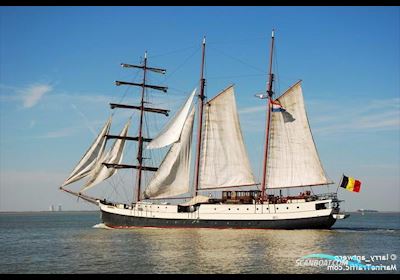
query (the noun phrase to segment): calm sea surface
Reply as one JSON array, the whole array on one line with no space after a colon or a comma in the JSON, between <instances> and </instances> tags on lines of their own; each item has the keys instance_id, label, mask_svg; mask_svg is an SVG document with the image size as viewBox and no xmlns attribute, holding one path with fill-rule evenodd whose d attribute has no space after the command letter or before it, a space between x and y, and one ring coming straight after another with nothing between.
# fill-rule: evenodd
<instances>
[{"instance_id":1,"label":"calm sea surface","mask_svg":"<svg viewBox=\"0 0 400 280\"><path fill-rule=\"evenodd\" d=\"M338 256L354 256L368 259L372 265L395 265L396 270L380 270L379 273L400 273L400 213L394 213L352 213L348 219L337 222L331 230L251 230L219 229L164 229L144 228L124 230L106 229L100 223L100 212L41 212L37 213L0 213L0 273L329 273L343 273L338 270L328 270L327 265L319 261L324 259L313 258L317 263L305 263L298 260L302 257L311 254L326 254ZM350 270L345 273L370 273L373 271L358 271ZM370 256L374 256L382 259L372 261Z\"/></svg>"}]
</instances>

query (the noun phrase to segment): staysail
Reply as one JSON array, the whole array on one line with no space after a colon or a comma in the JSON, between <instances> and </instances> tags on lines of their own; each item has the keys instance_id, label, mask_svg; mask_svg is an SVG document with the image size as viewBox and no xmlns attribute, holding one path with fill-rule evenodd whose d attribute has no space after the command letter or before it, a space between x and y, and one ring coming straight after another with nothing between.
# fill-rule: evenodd
<instances>
[{"instance_id":1,"label":"staysail","mask_svg":"<svg viewBox=\"0 0 400 280\"><path fill-rule=\"evenodd\" d=\"M151 181L149 183L144 193L146 198L164 198L177 196L188 192L189 190L191 150L192 135L195 109L193 108L185 121L179 141L174 143L171 147Z\"/></svg>"},{"instance_id":2,"label":"staysail","mask_svg":"<svg viewBox=\"0 0 400 280\"><path fill-rule=\"evenodd\" d=\"M269 134L270 135L268 152L266 184L267 188L279 188L305 186L322 185L332 183L327 177L320 161L310 128L305 108L302 90L300 81L298 82L273 102L281 105L279 110L272 110Z\"/></svg>"},{"instance_id":3,"label":"staysail","mask_svg":"<svg viewBox=\"0 0 400 280\"><path fill-rule=\"evenodd\" d=\"M123 156L123 151L125 143L125 137L127 136L128 130L130 123L130 118L122 130L120 134L120 138L115 140L114 144L108 152L107 154L103 153L101 157L97 160L93 170L90 174L92 174L90 178L81 190L81 192L86 190L103 181L111 176L116 172L116 168L106 166L102 163L116 164L120 164L122 160Z\"/></svg>"},{"instance_id":4,"label":"staysail","mask_svg":"<svg viewBox=\"0 0 400 280\"><path fill-rule=\"evenodd\" d=\"M101 131L92 144L86 152L82 158L66 180L61 186L65 186L81 179L89 174L98 158L102 155L105 147L106 139L105 135L108 134L110 128L112 116L107 121L103 127Z\"/></svg>"},{"instance_id":5,"label":"staysail","mask_svg":"<svg viewBox=\"0 0 400 280\"><path fill-rule=\"evenodd\" d=\"M180 110L176 113L174 117L162 131L148 144L146 148L149 149L161 148L174 143L179 140L181 133L183 127L189 113L190 108L195 94L197 92L195 88L192 93L187 100Z\"/></svg>"},{"instance_id":6,"label":"staysail","mask_svg":"<svg viewBox=\"0 0 400 280\"><path fill-rule=\"evenodd\" d=\"M201 152L200 178L199 189L208 189L212 188L254 185L255 181L251 169L241 131L236 105L233 86L230 86L205 104L205 126Z\"/></svg>"}]
</instances>

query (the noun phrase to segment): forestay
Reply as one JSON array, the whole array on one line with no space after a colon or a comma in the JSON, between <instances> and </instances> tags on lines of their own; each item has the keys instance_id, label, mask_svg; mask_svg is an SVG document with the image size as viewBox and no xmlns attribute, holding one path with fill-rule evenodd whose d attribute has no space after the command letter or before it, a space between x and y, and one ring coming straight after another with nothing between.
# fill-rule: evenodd
<instances>
[{"instance_id":1,"label":"forestay","mask_svg":"<svg viewBox=\"0 0 400 280\"><path fill-rule=\"evenodd\" d=\"M309 125L308 119L306 114L301 85L299 81L276 100L284 108L278 112L271 112L271 119L269 135L269 144L267 166L267 177L266 184L267 188L278 188L317 185L327 184L332 183L327 178L319 158Z\"/></svg>"},{"instance_id":2,"label":"forestay","mask_svg":"<svg viewBox=\"0 0 400 280\"><path fill-rule=\"evenodd\" d=\"M155 198L153 199L178 196L178 195L186 193L189 191L189 182L191 151L192 134L195 110L194 107L185 121L179 141L174 143L169 150L156 173L149 183L144 193L145 198Z\"/></svg>"},{"instance_id":3,"label":"forestay","mask_svg":"<svg viewBox=\"0 0 400 280\"><path fill-rule=\"evenodd\" d=\"M189 112L196 90L195 88L192 93L187 100L180 110L176 113L174 117L162 131L148 144L146 148L149 149L161 148L174 143L179 140L181 133L183 127L189 113Z\"/></svg>"},{"instance_id":4,"label":"forestay","mask_svg":"<svg viewBox=\"0 0 400 280\"><path fill-rule=\"evenodd\" d=\"M249 185L255 184L254 178L251 169L244 143L241 131L236 105L233 86L232 85L205 104L205 126L201 150L200 180L199 189L208 189L212 188Z\"/></svg>"},{"instance_id":5,"label":"forestay","mask_svg":"<svg viewBox=\"0 0 400 280\"><path fill-rule=\"evenodd\" d=\"M119 135L121 138L116 140L111 148L107 154L103 153L101 157L99 157L91 173L90 172L91 176L87 183L84 186L81 191L84 191L103 181L111 176L116 172L116 168L112 167L108 168L102 163L119 164L122 162L124 145L125 145L125 137L127 136L128 130L130 123L130 118Z\"/></svg>"},{"instance_id":6,"label":"forestay","mask_svg":"<svg viewBox=\"0 0 400 280\"><path fill-rule=\"evenodd\" d=\"M105 124L101 131L92 144L86 152L82 158L66 180L62 185L63 186L70 184L83 178L89 174L98 158L102 156L106 143L106 139L105 135L108 134L110 128L111 122L112 117L110 117Z\"/></svg>"}]
</instances>

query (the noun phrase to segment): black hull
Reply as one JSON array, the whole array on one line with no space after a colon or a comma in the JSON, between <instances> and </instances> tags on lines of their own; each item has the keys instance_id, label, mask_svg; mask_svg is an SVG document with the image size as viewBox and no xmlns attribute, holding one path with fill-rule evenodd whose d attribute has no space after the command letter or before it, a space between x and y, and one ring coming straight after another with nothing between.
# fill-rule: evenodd
<instances>
[{"instance_id":1,"label":"black hull","mask_svg":"<svg viewBox=\"0 0 400 280\"><path fill-rule=\"evenodd\" d=\"M329 229L337 221L331 215L327 216L307 218L297 219L275 220L245 220L247 221L239 220L211 220L189 219L163 219L155 218L137 217L121 215L102 211L102 220L105 225L109 227L116 228L150 227L171 228L238 228L261 229Z\"/></svg>"}]
</instances>

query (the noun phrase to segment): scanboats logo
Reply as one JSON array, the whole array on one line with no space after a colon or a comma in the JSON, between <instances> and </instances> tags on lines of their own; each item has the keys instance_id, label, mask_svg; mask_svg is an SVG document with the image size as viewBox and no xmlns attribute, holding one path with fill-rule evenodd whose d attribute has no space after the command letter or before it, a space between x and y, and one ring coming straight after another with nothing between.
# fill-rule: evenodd
<instances>
[{"instance_id":1,"label":"scanboats logo","mask_svg":"<svg viewBox=\"0 0 400 280\"><path fill-rule=\"evenodd\" d=\"M325 267L329 271L397 271L397 266L393 263L397 258L397 254L370 255L372 256L356 255L340 255L318 254L311 254L302 257L296 260L296 266L302 266Z\"/></svg>"}]
</instances>

